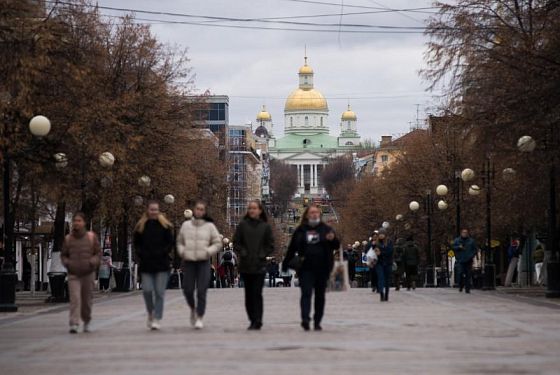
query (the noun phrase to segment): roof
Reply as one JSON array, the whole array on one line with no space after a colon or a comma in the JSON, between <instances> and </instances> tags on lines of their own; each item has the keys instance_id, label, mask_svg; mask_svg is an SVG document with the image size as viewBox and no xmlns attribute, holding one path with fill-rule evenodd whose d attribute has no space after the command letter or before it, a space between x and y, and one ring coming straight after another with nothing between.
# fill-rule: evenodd
<instances>
[{"instance_id":1,"label":"roof","mask_svg":"<svg viewBox=\"0 0 560 375\"><path fill-rule=\"evenodd\" d=\"M427 130L418 128L415 129L394 140L391 144L391 145L399 147L401 147L407 144L408 143L412 142L420 137L427 135Z\"/></svg>"},{"instance_id":2,"label":"roof","mask_svg":"<svg viewBox=\"0 0 560 375\"><path fill-rule=\"evenodd\" d=\"M338 140L336 137L323 133L317 133L319 134L308 135L292 134L288 134L283 137L278 139L274 148L274 150L285 149L302 149L310 150L338 148ZM308 140L308 143L304 146L304 140Z\"/></svg>"}]
</instances>

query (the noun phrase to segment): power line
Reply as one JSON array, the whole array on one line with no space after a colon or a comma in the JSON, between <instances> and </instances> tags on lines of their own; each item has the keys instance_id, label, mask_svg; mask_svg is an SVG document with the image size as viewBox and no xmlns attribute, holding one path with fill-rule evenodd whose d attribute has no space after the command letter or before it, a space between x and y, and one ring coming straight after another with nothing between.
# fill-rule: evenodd
<instances>
[{"instance_id":1,"label":"power line","mask_svg":"<svg viewBox=\"0 0 560 375\"><path fill-rule=\"evenodd\" d=\"M329 24L325 23L301 22L277 20L265 19L225 17L201 15L160 11L153 11L129 8L124 8L96 5L96 9L101 9L122 12L136 13L165 16L182 17L186 18L203 19L215 21L240 22L255 22L283 24L298 26L327 27L338 27L386 29L403 30L409 31L414 30L424 31L426 27L408 26L374 25L364 24L347 24L333 23ZM154 22L176 24L187 24L204 26L209 24L205 22L195 21L188 22L186 21L179 21L163 19L156 19L136 18L139 20L150 22ZM222 25L210 25L208 26L260 29L298 31L314 31L309 29L279 28L272 28L260 26ZM61 1L56 2L51 0L46 1L50 3L56 3L64 5L73 5L69 2ZM338 13L337 16L342 16L344 13ZM327 32L335 32L328 29Z\"/></svg>"},{"instance_id":2,"label":"power line","mask_svg":"<svg viewBox=\"0 0 560 375\"><path fill-rule=\"evenodd\" d=\"M336 3L320 1L306 0L282 0L289 2L302 3L322 5L340 7L340 3ZM395 12L402 11L411 11L420 12L424 10L437 9L441 9L438 7L433 6L429 7L425 7L408 9L390 9ZM374 9L378 10L387 9L391 8L372 7L374 6L357 5L345 4L345 7L351 8L366 9ZM435 12L423 12L432 14Z\"/></svg>"}]
</instances>

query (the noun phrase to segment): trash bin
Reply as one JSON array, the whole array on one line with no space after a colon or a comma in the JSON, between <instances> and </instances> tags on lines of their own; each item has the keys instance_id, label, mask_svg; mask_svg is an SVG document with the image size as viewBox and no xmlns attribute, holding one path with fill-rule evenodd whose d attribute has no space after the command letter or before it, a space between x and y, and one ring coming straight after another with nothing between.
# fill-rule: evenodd
<instances>
[{"instance_id":1,"label":"trash bin","mask_svg":"<svg viewBox=\"0 0 560 375\"><path fill-rule=\"evenodd\" d=\"M69 298L68 289L66 279L66 272L49 272L48 274L50 287L51 291L51 296L47 297L47 302L54 303L61 303L68 302Z\"/></svg>"},{"instance_id":2,"label":"trash bin","mask_svg":"<svg viewBox=\"0 0 560 375\"><path fill-rule=\"evenodd\" d=\"M116 269L114 272L116 287L113 291L118 292L128 292L131 290L130 279L130 269L128 268L123 268L121 269Z\"/></svg>"}]
</instances>

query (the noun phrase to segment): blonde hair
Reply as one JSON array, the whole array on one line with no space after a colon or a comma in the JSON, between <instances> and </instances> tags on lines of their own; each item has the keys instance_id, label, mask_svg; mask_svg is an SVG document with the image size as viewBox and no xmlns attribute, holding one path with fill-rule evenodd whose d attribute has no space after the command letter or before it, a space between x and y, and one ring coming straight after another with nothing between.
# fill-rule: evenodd
<instances>
[{"instance_id":1,"label":"blonde hair","mask_svg":"<svg viewBox=\"0 0 560 375\"><path fill-rule=\"evenodd\" d=\"M136 233L143 233L145 228L146 223L149 219L148 213L146 212L145 212L137 223L134 229ZM160 224L161 225L166 229L170 229L174 226L173 225L162 213L160 213L157 219Z\"/></svg>"}]
</instances>

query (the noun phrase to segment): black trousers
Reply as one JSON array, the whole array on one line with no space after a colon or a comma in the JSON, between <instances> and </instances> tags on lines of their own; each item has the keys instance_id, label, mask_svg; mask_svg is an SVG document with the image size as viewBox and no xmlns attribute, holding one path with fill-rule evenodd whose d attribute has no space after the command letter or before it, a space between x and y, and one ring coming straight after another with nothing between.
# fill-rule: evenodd
<instances>
[{"instance_id":1,"label":"black trousers","mask_svg":"<svg viewBox=\"0 0 560 375\"><path fill-rule=\"evenodd\" d=\"M247 314L249 319L252 324L262 324L263 318L263 297L262 293L264 284L265 274L254 274L242 273L242 278L244 283L245 297L245 305Z\"/></svg>"},{"instance_id":2,"label":"black trousers","mask_svg":"<svg viewBox=\"0 0 560 375\"><path fill-rule=\"evenodd\" d=\"M459 276L459 285L461 289L465 288L466 291L470 291L471 287L472 273L472 266L473 262L471 259L470 261L464 262L457 262L458 266Z\"/></svg>"},{"instance_id":3,"label":"black trousers","mask_svg":"<svg viewBox=\"0 0 560 375\"><path fill-rule=\"evenodd\" d=\"M109 288L110 282L110 278L100 278L99 280L99 284L100 290L108 290Z\"/></svg>"},{"instance_id":4,"label":"black trousers","mask_svg":"<svg viewBox=\"0 0 560 375\"><path fill-rule=\"evenodd\" d=\"M325 297L328 277L327 276L310 271L302 270L299 279L301 291L301 298L300 302L302 322L310 322L311 304L311 300L313 296L313 292L315 293L314 306L314 315L313 319L316 324L319 324L323 318L325 305Z\"/></svg>"}]
</instances>

